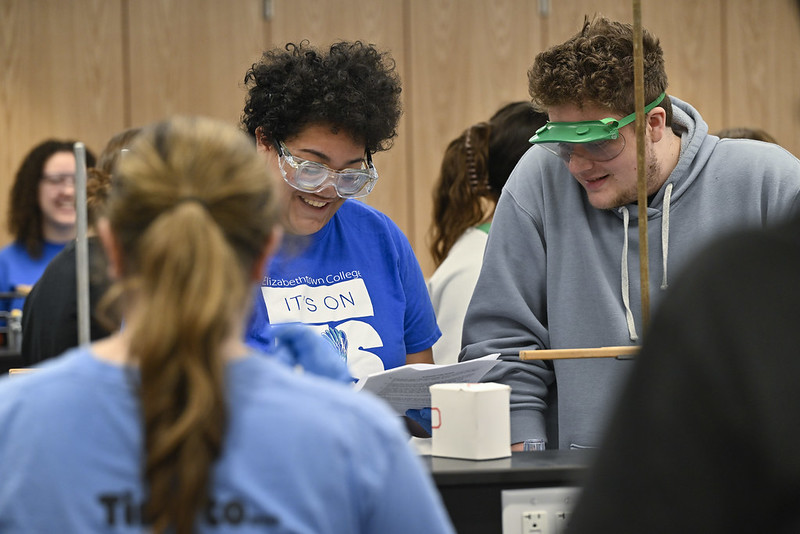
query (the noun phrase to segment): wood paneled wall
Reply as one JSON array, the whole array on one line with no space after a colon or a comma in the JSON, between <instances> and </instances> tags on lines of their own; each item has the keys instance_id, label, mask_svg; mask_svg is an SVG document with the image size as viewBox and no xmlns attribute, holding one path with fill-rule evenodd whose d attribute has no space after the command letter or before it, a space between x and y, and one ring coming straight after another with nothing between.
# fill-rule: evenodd
<instances>
[{"instance_id":1,"label":"wood paneled wall","mask_svg":"<svg viewBox=\"0 0 800 534\"><path fill-rule=\"evenodd\" d=\"M339 39L363 39L391 52L404 83L404 113L393 149L374 158L382 180L367 201L391 216L407 234L427 275L433 270L427 247L432 191L445 145L466 127L489 117L500 105L527 98L527 72L537 52L576 33L586 14L600 13L629 22L633 14L630 0L313 0L45 0L0 0L0 215L0 246L10 240L5 228L7 193L20 160L33 145L48 137L79 138L98 154L110 136L123 128L142 125L173 114L203 114L238 124L245 94L242 84L244 73L266 48L306 38L320 47ZM671 93L694 104L714 130L735 125L765 128L795 155L800 154L800 22L794 0L642 0L644 25L661 39L665 53ZM271 17L265 17L265 7L271 7Z\"/></svg>"}]
</instances>

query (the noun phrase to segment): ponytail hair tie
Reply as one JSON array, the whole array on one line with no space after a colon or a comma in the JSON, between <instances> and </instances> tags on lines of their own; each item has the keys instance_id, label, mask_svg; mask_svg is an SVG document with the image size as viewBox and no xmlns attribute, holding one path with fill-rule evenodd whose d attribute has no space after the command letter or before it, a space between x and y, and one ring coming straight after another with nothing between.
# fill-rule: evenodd
<instances>
[{"instance_id":1,"label":"ponytail hair tie","mask_svg":"<svg viewBox=\"0 0 800 534\"><path fill-rule=\"evenodd\" d=\"M181 204L189 202L198 204L202 207L208 212L210 212L210 208L207 202L203 199L199 197L195 196L184 196L179 198L175 204L175 208L176 207Z\"/></svg>"}]
</instances>

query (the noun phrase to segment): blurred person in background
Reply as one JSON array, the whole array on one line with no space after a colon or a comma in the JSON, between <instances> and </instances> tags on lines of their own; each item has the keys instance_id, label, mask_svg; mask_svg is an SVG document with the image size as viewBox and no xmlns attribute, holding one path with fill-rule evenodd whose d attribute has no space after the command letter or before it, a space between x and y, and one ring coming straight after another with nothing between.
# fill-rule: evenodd
<instances>
[{"instance_id":1,"label":"blurred person in background","mask_svg":"<svg viewBox=\"0 0 800 534\"><path fill-rule=\"evenodd\" d=\"M24 297L41 275L48 264L76 235L75 182L76 163L73 150L75 141L49 139L35 146L24 158L18 170L9 196L8 229L14 241L0 251L0 292L15 292L24 296L16 299L0 301L0 310L23 309ZM86 153L86 167L95 165L95 156L87 148Z\"/></svg>"},{"instance_id":2,"label":"blurred person in background","mask_svg":"<svg viewBox=\"0 0 800 534\"><path fill-rule=\"evenodd\" d=\"M74 239L53 258L26 298L22 316L22 330L23 334L21 352L23 365L28 366L59 355L68 349L78 345L77 283L76 264L76 244ZM97 161L97 166L87 169L87 236L89 268L90 338L94 340L107 336L119 326L119 313L112 304L104 310L98 309L98 304L110 285L107 261L96 233L96 223L104 214L114 169L122 150L127 147L139 132L140 128L131 128L118 133L109 140Z\"/></svg>"},{"instance_id":3,"label":"blurred person in background","mask_svg":"<svg viewBox=\"0 0 800 534\"><path fill-rule=\"evenodd\" d=\"M770 134L764 130L759 128L739 127L723 129L715 133L718 137L723 138L750 139L777 144L777 140Z\"/></svg>"}]
</instances>

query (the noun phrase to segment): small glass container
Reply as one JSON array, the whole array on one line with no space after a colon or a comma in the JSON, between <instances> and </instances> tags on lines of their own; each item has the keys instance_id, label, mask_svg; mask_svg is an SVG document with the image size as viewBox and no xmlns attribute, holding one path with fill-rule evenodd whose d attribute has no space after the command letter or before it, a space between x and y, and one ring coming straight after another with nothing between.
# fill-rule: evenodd
<instances>
[{"instance_id":1,"label":"small glass container","mask_svg":"<svg viewBox=\"0 0 800 534\"><path fill-rule=\"evenodd\" d=\"M523 443L523 451L541 451L545 450L545 439L526 439Z\"/></svg>"}]
</instances>

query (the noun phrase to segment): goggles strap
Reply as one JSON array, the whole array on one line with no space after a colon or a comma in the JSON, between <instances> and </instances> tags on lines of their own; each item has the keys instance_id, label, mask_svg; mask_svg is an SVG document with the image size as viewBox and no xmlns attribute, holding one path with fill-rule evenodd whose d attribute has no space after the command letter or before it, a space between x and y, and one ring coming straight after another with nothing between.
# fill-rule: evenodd
<instances>
[{"instance_id":1,"label":"goggles strap","mask_svg":"<svg viewBox=\"0 0 800 534\"><path fill-rule=\"evenodd\" d=\"M664 100L665 96L665 92L662 92L658 97L644 108L644 114L648 113ZM635 120L636 112L634 112L619 120L617 126L619 128L627 125Z\"/></svg>"}]
</instances>

